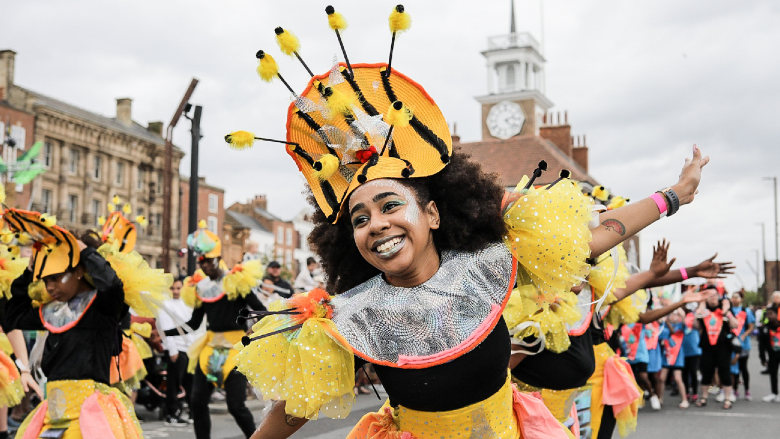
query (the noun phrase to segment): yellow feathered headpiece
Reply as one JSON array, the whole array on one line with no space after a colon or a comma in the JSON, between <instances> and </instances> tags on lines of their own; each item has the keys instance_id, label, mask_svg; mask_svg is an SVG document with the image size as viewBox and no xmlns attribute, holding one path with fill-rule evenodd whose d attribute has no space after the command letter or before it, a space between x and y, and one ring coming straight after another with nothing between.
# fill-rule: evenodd
<instances>
[{"instance_id":1,"label":"yellow feathered headpiece","mask_svg":"<svg viewBox=\"0 0 780 439\"><path fill-rule=\"evenodd\" d=\"M397 34L410 29L411 19L400 4L392 10L389 21L392 38L389 63L365 64L350 64L339 32L346 29L346 20L331 7L326 8L330 27L335 31L345 59L345 63L336 63L329 72L315 76L301 59L301 44L289 30L276 28L277 41L282 52L300 60L312 77L301 94L293 90L280 74L278 63L265 51L258 51L258 73L264 81L280 80L296 98L288 109L286 141L257 137L251 132L239 131L226 135L225 140L235 149L249 148L255 139L283 143L310 186L320 207L332 223L338 220L343 203L356 188L369 181L384 178L400 179L430 176L439 172L448 164L452 151L452 141L447 122L434 101L420 85L392 68L392 54Z\"/></svg>"},{"instance_id":2,"label":"yellow feathered headpiece","mask_svg":"<svg viewBox=\"0 0 780 439\"><path fill-rule=\"evenodd\" d=\"M76 238L69 232L56 225L56 218L35 212L26 211L15 209L7 209L2 216L11 230L17 233L26 232L33 241L33 280L37 280L50 275L62 273L77 266L80 259L80 251Z\"/></svg>"},{"instance_id":3,"label":"yellow feathered headpiece","mask_svg":"<svg viewBox=\"0 0 780 439\"><path fill-rule=\"evenodd\" d=\"M206 229L207 226L205 220L200 220L198 224L198 230L188 236L187 241L188 248L198 257L205 258L212 258L221 257L221 241L217 235Z\"/></svg>"}]
</instances>

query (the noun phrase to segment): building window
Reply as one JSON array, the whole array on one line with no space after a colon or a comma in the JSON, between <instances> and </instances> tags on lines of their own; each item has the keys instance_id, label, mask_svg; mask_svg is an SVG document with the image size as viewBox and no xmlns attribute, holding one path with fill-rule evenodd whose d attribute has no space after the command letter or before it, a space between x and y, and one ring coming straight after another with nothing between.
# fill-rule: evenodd
<instances>
[{"instance_id":1,"label":"building window","mask_svg":"<svg viewBox=\"0 0 780 439\"><path fill-rule=\"evenodd\" d=\"M287 250L286 252L285 263L289 269L290 268L292 267L292 252L291 250Z\"/></svg>"},{"instance_id":2,"label":"building window","mask_svg":"<svg viewBox=\"0 0 780 439\"><path fill-rule=\"evenodd\" d=\"M123 182L124 167L124 163L122 162L116 162L116 176L115 185L118 186L122 186Z\"/></svg>"},{"instance_id":3,"label":"building window","mask_svg":"<svg viewBox=\"0 0 780 439\"><path fill-rule=\"evenodd\" d=\"M102 161L102 157L96 155L94 158L94 162L93 179L97 181L101 180Z\"/></svg>"},{"instance_id":4,"label":"building window","mask_svg":"<svg viewBox=\"0 0 780 439\"><path fill-rule=\"evenodd\" d=\"M209 216L207 220L208 230L212 232L213 233L218 234L218 221L217 217L213 216Z\"/></svg>"},{"instance_id":5,"label":"building window","mask_svg":"<svg viewBox=\"0 0 780 439\"><path fill-rule=\"evenodd\" d=\"M291 228L287 228L286 231L286 245L288 246L292 246L293 244L293 231Z\"/></svg>"},{"instance_id":6,"label":"building window","mask_svg":"<svg viewBox=\"0 0 780 439\"><path fill-rule=\"evenodd\" d=\"M52 197L52 191L47 189L43 189L41 195L42 213L51 213L52 205L51 207Z\"/></svg>"},{"instance_id":7,"label":"building window","mask_svg":"<svg viewBox=\"0 0 780 439\"><path fill-rule=\"evenodd\" d=\"M281 244L280 245L284 243L284 228L283 226L279 226L277 229L277 244Z\"/></svg>"},{"instance_id":8,"label":"building window","mask_svg":"<svg viewBox=\"0 0 780 439\"><path fill-rule=\"evenodd\" d=\"M78 198L77 195L68 195L68 199L69 221L72 223L76 223L77 219Z\"/></svg>"},{"instance_id":9,"label":"building window","mask_svg":"<svg viewBox=\"0 0 780 439\"><path fill-rule=\"evenodd\" d=\"M71 175L78 175L79 157L79 151L75 149L71 148L70 150L70 154L69 171Z\"/></svg>"},{"instance_id":10,"label":"building window","mask_svg":"<svg viewBox=\"0 0 780 439\"><path fill-rule=\"evenodd\" d=\"M21 149L25 149L26 143L26 131L24 127L16 125L10 125L10 137L13 138L16 143L16 147Z\"/></svg>"},{"instance_id":11,"label":"building window","mask_svg":"<svg viewBox=\"0 0 780 439\"><path fill-rule=\"evenodd\" d=\"M158 195L163 193L163 186L164 176L162 172L161 172L157 174L157 184L156 191Z\"/></svg>"},{"instance_id":12,"label":"building window","mask_svg":"<svg viewBox=\"0 0 780 439\"><path fill-rule=\"evenodd\" d=\"M143 190L144 186L145 176L145 171L144 169L139 167L138 170L138 175L137 184L136 186L137 190Z\"/></svg>"},{"instance_id":13,"label":"building window","mask_svg":"<svg viewBox=\"0 0 780 439\"><path fill-rule=\"evenodd\" d=\"M52 166L51 165L53 158L52 153L53 155L53 146L51 142L45 142L43 149L43 162L44 166L48 169Z\"/></svg>"},{"instance_id":14,"label":"building window","mask_svg":"<svg viewBox=\"0 0 780 439\"><path fill-rule=\"evenodd\" d=\"M208 199L208 209L209 213L218 213L218 204L219 198L217 194L209 194Z\"/></svg>"},{"instance_id":15,"label":"building window","mask_svg":"<svg viewBox=\"0 0 780 439\"><path fill-rule=\"evenodd\" d=\"M162 227L163 219L162 221L163 217L162 213L159 213L155 214L155 224L158 229Z\"/></svg>"},{"instance_id":16,"label":"building window","mask_svg":"<svg viewBox=\"0 0 780 439\"><path fill-rule=\"evenodd\" d=\"M92 205L91 212L93 216L93 220L95 224L95 226L98 226L98 218L100 217L101 209L101 204L100 200L94 199L92 201Z\"/></svg>"},{"instance_id":17,"label":"building window","mask_svg":"<svg viewBox=\"0 0 780 439\"><path fill-rule=\"evenodd\" d=\"M516 73L514 65L509 65L506 69L506 89L509 91L514 91L516 82Z\"/></svg>"}]
</instances>

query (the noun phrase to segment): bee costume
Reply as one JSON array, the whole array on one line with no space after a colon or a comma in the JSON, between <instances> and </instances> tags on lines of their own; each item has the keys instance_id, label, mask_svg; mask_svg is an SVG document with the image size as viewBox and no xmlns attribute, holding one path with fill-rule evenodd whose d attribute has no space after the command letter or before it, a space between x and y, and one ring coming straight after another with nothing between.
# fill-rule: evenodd
<instances>
[{"instance_id":1,"label":"bee costume","mask_svg":"<svg viewBox=\"0 0 780 439\"><path fill-rule=\"evenodd\" d=\"M520 438L567 438L567 433L536 397L518 392L510 382L508 372L510 329L502 315L517 279L536 290L514 305L518 315L511 329L545 338L560 326L561 318L533 319L544 313L587 273L590 207L567 174L545 188L534 189L533 182L547 166L542 162L531 178L507 196L503 215L508 228L503 242L495 242L477 251L443 251L437 274L422 284L411 288L394 287L379 275L335 297L320 289L273 303L267 313L242 312L242 317L265 317L253 326L254 334L236 345L238 368L266 400L284 401L287 415L315 420L320 414L333 418L347 417L354 400L353 390L356 367L372 363L390 397L379 412L365 415L347 438L437 438L441 437ZM243 130L226 135L226 141L235 149L251 147L255 140L283 143L312 190L317 203L329 222L336 224L351 193L365 183L379 179L402 179L432 176L443 170L452 158L452 140L446 121L431 96L410 78L392 68L392 53L398 34L409 29L412 19L400 4L390 12L391 54L388 63L351 64L341 41L347 20L330 5L326 9L329 25L336 34L345 59L325 74L315 75L303 61L299 40L287 29L276 28L277 41L283 53L299 59L312 78L302 93L297 93L285 80L276 61L265 50L257 52L260 79L282 82L295 97L288 110L286 140L267 139ZM577 319L576 311L564 319Z\"/></svg>"}]
</instances>

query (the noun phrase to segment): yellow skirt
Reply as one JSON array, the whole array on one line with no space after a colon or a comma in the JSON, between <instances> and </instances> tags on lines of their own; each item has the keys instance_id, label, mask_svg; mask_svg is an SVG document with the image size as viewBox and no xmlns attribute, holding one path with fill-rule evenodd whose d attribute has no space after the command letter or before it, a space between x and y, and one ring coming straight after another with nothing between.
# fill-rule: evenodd
<instances>
[{"instance_id":1,"label":"yellow skirt","mask_svg":"<svg viewBox=\"0 0 780 439\"><path fill-rule=\"evenodd\" d=\"M512 381L517 385L518 390L524 393L538 394L541 398L544 404L555 418L567 431L572 432L570 436L576 437L575 431L579 431L580 422L575 402L579 396L587 387L562 390L556 390L533 387L522 382L514 377L512 377Z\"/></svg>"},{"instance_id":2,"label":"yellow skirt","mask_svg":"<svg viewBox=\"0 0 780 439\"><path fill-rule=\"evenodd\" d=\"M189 359L188 368L188 373L195 373L196 367L200 367L204 375L208 375L209 359L215 349L229 349L227 357L222 367L223 376L225 380L228 375L237 365L237 356L239 352L233 347L240 342L246 331L238 330L225 332L216 332L208 331L200 338L193 343L188 350L188 355ZM224 387L224 379L222 384Z\"/></svg>"},{"instance_id":3,"label":"yellow skirt","mask_svg":"<svg viewBox=\"0 0 780 439\"><path fill-rule=\"evenodd\" d=\"M110 384L118 388L129 395L135 390L139 389L141 381L147 376L147 371L143 362L143 358L134 340L126 337L122 337L122 349L117 362L117 357L112 357L110 368ZM119 370L117 367L118 362Z\"/></svg>"},{"instance_id":4,"label":"yellow skirt","mask_svg":"<svg viewBox=\"0 0 780 439\"><path fill-rule=\"evenodd\" d=\"M17 439L36 439L45 431L52 429L66 429L62 439L100 438L123 439L143 439L143 433L130 400L118 390L107 385L89 380L49 381L46 386L48 398L36 407L23 422L16 434Z\"/></svg>"},{"instance_id":5,"label":"yellow skirt","mask_svg":"<svg viewBox=\"0 0 780 439\"><path fill-rule=\"evenodd\" d=\"M348 439L437 439L442 437L453 438L510 439L565 439L569 437L563 428L543 405L542 401L530 395L519 393L507 377L505 385L492 396L485 400L460 409L443 412L426 412L409 409L404 407L392 408L386 402L379 412L366 414L346 438Z\"/></svg>"},{"instance_id":6,"label":"yellow skirt","mask_svg":"<svg viewBox=\"0 0 780 439\"><path fill-rule=\"evenodd\" d=\"M0 407L10 407L18 405L24 397L24 392L19 373L17 368L13 361L4 351L0 351Z\"/></svg>"},{"instance_id":7,"label":"yellow skirt","mask_svg":"<svg viewBox=\"0 0 780 439\"><path fill-rule=\"evenodd\" d=\"M634 378L630 368L623 359L617 356L607 343L602 343L593 347L596 363L595 372L587 382L591 389L591 429L593 438L598 437L602 417L606 404L605 400L608 392L610 398L615 399L611 409L618 411L615 415L618 430L621 437L625 437L636 429L637 422L638 408L642 401L642 393Z\"/></svg>"}]
</instances>

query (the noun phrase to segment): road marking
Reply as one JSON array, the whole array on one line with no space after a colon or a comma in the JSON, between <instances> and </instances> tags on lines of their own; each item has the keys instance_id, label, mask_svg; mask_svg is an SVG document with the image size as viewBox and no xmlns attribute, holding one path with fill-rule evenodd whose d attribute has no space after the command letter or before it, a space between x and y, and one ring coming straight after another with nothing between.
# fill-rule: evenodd
<instances>
[{"instance_id":1,"label":"road marking","mask_svg":"<svg viewBox=\"0 0 780 439\"><path fill-rule=\"evenodd\" d=\"M713 413L701 412L688 411L679 413L673 412L667 414L682 415L707 416L714 417L723 417L744 418L767 419L776 419L776 415L762 414L736 413Z\"/></svg>"}]
</instances>

